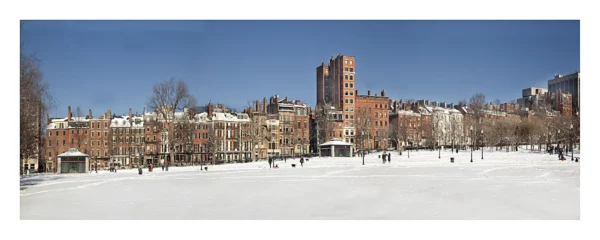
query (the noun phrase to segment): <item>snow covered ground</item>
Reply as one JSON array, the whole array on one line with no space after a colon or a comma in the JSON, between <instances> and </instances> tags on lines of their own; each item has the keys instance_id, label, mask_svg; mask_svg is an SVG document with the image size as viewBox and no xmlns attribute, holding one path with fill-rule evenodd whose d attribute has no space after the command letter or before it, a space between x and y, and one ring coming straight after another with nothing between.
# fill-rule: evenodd
<instances>
[{"instance_id":1,"label":"snow covered ground","mask_svg":"<svg viewBox=\"0 0 600 240\"><path fill-rule=\"evenodd\" d=\"M301 169L298 160L278 161L279 169L269 169L267 162L210 166L208 171L199 171L199 167L171 167L167 173L157 168L150 174L146 168L141 176L135 170L121 170L116 173L104 172L83 174L42 174L21 178L20 206L21 219L232 219L236 220L269 219L485 219L580 219L580 163L558 160L557 155L520 152L486 152L482 161L480 151L473 152L474 163L470 163L470 151L462 151L458 153L442 152L442 158L438 160L438 152L420 151L410 153L410 158L393 153L391 163L383 164L376 154L367 155L364 167L361 158L312 158ZM455 164L449 161L451 156L455 156ZM296 168L290 167L292 163L298 164Z\"/></svg>"}]
</instances>

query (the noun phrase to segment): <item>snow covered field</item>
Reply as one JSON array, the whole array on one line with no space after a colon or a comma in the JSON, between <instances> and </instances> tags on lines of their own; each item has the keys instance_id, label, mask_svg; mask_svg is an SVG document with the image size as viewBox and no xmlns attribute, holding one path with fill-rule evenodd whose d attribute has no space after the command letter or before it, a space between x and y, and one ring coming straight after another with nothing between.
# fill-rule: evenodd
<instances>
[{"instance_id":1,"label":"snow covered field","mask_svg":"<svg viewBox=\"0 0 600 240\"><path fill-rule=\"evenodd\" d=\"M410 153L410 158L393 153L391 163L383 164L376 154L367 155L364 167L360 158L312 158L300 169L298 159L278 162L280 169L269 169L267 162L210 166L208 171L199 171L199 167L171 167L167 173L156 167L152 174L145 169L141 177L136 170L121 170L115 174L105 171L97 173L64 175L44 174L21 178L20 206L21 219L231 219L235 220L270 219L306 219L310 220L329 219L513 219L580 219L580 163L557 160L557 155L534 153L485 152L485 159L481 161L481 150L473 153L474 163L469 162L471 153L463 150L458 154L445 151L438 160L438 152L420 151ZM455 156L455 164L448 161L451 156ZM297 168L291 168L291 163L297 163Z\"/></svg>"}]
</instances>

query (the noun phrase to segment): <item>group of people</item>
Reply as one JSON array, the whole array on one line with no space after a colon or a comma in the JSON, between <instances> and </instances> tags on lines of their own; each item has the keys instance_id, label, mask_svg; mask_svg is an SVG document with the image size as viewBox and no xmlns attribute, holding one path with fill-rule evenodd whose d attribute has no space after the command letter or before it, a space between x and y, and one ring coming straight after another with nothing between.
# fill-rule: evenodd
<instances>
[{"instance_id":1,"label":"group of people","mask_svg":"<svg viewBox=\"0 0 600 240\"><path fill-rule=\"evenodd\" d=\"M273 158L269 157L268 159L269 167L272 168L279 168L278 165L279 164L275 164L275 160ZM303 165L304 161L305 161L303 157L300 159L300 163L303 168ZM286 163L285 157L284 160Z\"/></svg>"},{"instance_id":2,"label":"group of people","mask_svg":"<svg viewBox=\"0 0 600 240\"><path fill-rule=\"evenodd\" d=\"M391 153L385 153L385 151L382 155L383 163L384 165L386 162L386 158L387 160L387 162L390 163L391 161Z\"/></svg>"},{"instance_id":3,"label":"group of people","mask_svg":"<svg viewBox=\"0 0 600 240\"><path fill-rule=\"evenodd\" d=\"M564 149L560 147L556 147L551 145L547 148L547 152L551 154L558 154L559 160L566 160L566 158L563 153L564 153Z\"/></svg>"}]
</instances>

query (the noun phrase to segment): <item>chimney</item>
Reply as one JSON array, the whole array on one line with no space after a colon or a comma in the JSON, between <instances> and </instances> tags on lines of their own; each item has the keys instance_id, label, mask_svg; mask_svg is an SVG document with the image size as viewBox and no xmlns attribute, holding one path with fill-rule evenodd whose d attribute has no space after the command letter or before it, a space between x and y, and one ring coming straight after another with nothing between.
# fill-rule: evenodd
<instances>
[{"instance_id":1,"label":"chimney","mask_svg":"<svg viewBox=\"0 0 600 240\"><path fill-rule=\"evenodd\" d=\"M258 99L255 103L255 106L256 110L254 111L259 112L259 103Z\"/></svg>"},{"instance_id":2,"label":"chimney","mask_svg":"<svg viewBox=\"0 0 600 240\"><path fill-rule=\"evenodd\" d=\"M355 96L358 96L358 90L355 90Z\"/></svg>"},{"instance_id":3,"label":"chimney","mask_svg":"<svg viewBox=\"0 0 600 240\"><path fill-rule=\"evenodd\" d=\"M92 119L93 118L92 114L92 110L90 108L89 111L88 115L89 119Z\"/></svg>"},{"instance_id":4,"label":"chimney","mask_svg":"<svg viewBox=\"0 0 600 240\"><path fill-rule=\"evenodd\" d=\"M108 114L108 118L106 118L110 120L112 117L112 113L110 107L107 112Z\"/></svg>"},{"instance_id":5,"label":"chimney","mask_svg":"<svg viewBox=\"0 0 600 240\"><path fill-rule=\"evenodd\" d=\"M372 91L368 90L368 96L371 96L371 92Z\"/></svg>"},{"instance_id":6,"label":"chimney","mask_svg":"<svg viewBox=\"0 0 600 240\"><path fill-rule=\"evenodd\" d=\"M206 108L208 113L208 117L211 118L212 118L213 114L213 112L214 108L212 104L208 104Z\"/></svg>"},{"instance_id":7,"label":"chimney","mask_svg":"<svg viewBox=\"0 0 600 240\"><path fill-rule=\"evenodd\" d=\"M385 97L385 90L382 90L381 95L383 97Z\"/></svg>"},{"instance_id":8,"label":"chimney","mask_svg":"<svg viewBox=\"0 0 600 240\"><path fill-rule=\"evenodd\" d=\"M265 96L263 99L263 113L267 113L267 101Z\"/></svg>"},{"instance_id":9,"label":"chimney","mask_svg":"<svg viewBox=\"0 0 600 240\"><path fill-rule=\"evenodd\" d=\"M68 114L67 115L68 121L71 121L72 115L71 108L72 107L68 106Z\"/></svg>"},{"instance_id":10,"label":"chimney","mask_svg":"<svg viewBox=\"0 0 600 240\"><path fill-rule=\"evenodd\" d=\"M129 108L129 112L128 117L129 115L129 120L133 119L132 118L132 110L133 109Z\"/></svg>"}]
</instances>

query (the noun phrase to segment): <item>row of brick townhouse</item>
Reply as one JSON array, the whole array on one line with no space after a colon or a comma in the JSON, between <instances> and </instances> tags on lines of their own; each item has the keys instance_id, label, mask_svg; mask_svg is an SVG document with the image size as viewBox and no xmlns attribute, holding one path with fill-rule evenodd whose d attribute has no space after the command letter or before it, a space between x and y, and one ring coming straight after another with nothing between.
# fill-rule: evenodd
<instances>
[{"instance_id":1,"label":"row of brick townhouse","mask_svg":"<svg viewBox=\"0 0 600 240\"><path fill-rule=\"evenodd\" d=\"M259 101L255 101L254 107L252 106L245 110L253 120L255 138L253 142L254 149L254 155L256 159L262 159L275 156L284 156L288 157L306 154L310 153L310 121L311 109L307 104L298 100L292 101L287 98L281 98L277 95L270 97L268 104L264 97L262 106Z\"/></svg>"}]
</instances>

